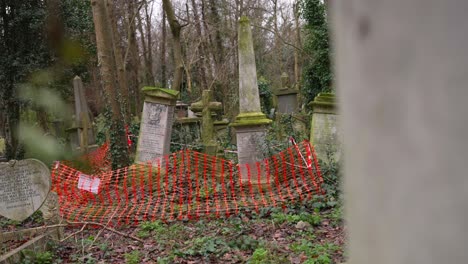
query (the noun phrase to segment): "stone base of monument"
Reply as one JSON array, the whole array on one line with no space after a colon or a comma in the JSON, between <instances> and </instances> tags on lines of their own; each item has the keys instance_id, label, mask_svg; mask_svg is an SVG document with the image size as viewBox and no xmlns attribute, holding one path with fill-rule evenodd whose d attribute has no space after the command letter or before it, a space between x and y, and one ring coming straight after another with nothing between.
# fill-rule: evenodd
<instances>
[{"instance_id":1,"label":"stone base of monument","mask_svg":"<svg viewBox=\"0 0 468 264\"><path fill-rule=\"evenodd\" d=\"M338 119L339 119L334 94L326 93L321 93L315 97L314 101L309 104L313 111L313 114L311 120L310 142L315 146L315 150L319 159L326 163L333 162L331 161L339 162L341 158L342 154L341 150L342 134L339 128Z\"/></svg>"}]
</instances>

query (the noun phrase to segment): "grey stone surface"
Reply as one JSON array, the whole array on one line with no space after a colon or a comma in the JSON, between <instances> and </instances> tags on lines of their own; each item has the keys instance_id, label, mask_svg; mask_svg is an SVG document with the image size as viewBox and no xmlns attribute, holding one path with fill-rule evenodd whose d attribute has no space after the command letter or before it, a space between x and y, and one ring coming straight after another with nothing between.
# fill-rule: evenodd
<instances>
[{"instance_id":1,"label":"grey stone surface","mask_svg":"<svg viewBox=\"0 0 468 264\"><path fill-rule=\"evenodd\" d=\"M341 160L342 154L342 148L343 136L341 131L341 127L339 123L339 118L335 102L335 95L330 93L321 93L315 97L313 102L309 103L312 107L313 112L311 120L311 127L310 142L314 145L317 155L323 162L328 163L333 161L338 162Z\"/></svg>"},{"instance_id":2,"label":"grey stone surface","mask_svg":"<svg viewBox=\"0 0 468 264\"><path fill-rule=\"evenodd\" d=\"M248 182L248 173L247 168L244 164L248 164L251 170L251 179L257 181L257 175L258 177L256 162L261 162L265 158L263 150L264 144L265 146L266 129L264 126L260 126L248 127L245 126L241 127L236 127L236 134L238 154L238 160L241 165L241 176L243 182Z\"/></svg>"},{"instance_id":3,"label":"grey stone surface","mask_svg":"<svg viewBox=\"0 0 468 264\"><path fill-rule=\"evenodd\" d=\"M72 135L72 137L77 137L78 141L77 143L72 141L72 146L74 150L78 147L82 148L85 146L91 145L95 143L94 133L92 127L88 124L90 124L92 119L90 111L87 103L81 78L79 76L75 76L73 80L74 95L75 111L75 125L68 129L70 133L75 133L78 135ZM83 122L87 122L88 125L85 129ZM81 149L82 152L86 152L88 149ZM84 139L87 142L83 142ZM87 133L84 132L87 131Z\"/></svg>"},{"instance_id":4,"label":"grey stone surface","mask_svg":"<svg viewBox=\"0 0 468 264\"><path fill-rule=\"evenodd\" d=\"M346 220L349 230L349 264L419 264L468 263L468 109L467 105L468 91L468 0L379 0L375 1L357 0L331 1L333 20L336 74L344 136L345 156L344 169Z\"/></svg>"},{"instance_id":5,"label":"grey stone surface","mask_svg":"<svg viewBox=\"0 0 468 264\"><path fill-rule=\"evenodd\" d=\"M247 170L245 164L249 165L251 169L251 177L257 178L257 171L255 163L264 159L262 148L265 144L266 130L266 126L272 122L261 112L260 100L257 82L256 68L251 29L250 22L248 18L244 16L239 20L239 31L238 35L239 45L238 49L239 53L239 96L240 112L235 121L231 126L235 126L238 152L238 160L241 165L242 181L248 180ZM260 175L261 179L265 179L264 175Z\"/></svg>"},{"instance_id":6,"label":"grey stone surface","mask_svg":"<svg viewBox=\"0 0 468 264\"><path fill-rule=\"evenodd\" d=\"M253 44L250 21L247 17L241 17L239 24L238 34L239 52L239 91L240 111L241 113L256 112L261 112L260 100L257 81L257 76Z\"/></svg>"},{"instance_id":7,"label":"grey stone surface","mask_svg":"<svg viewBox=\"0 0 468 264\"><path fill-rule=\"evenodd\" d=\"M296 229L302 230L307 229L311 227L311 224L307 222L301 221L299 221L295 226Z\"/></svg>"},{"instance_id":8,"label":"grey stone surface","mask_svg":"<svg viewBox=\"0 0 468 264\"><path fill-rule=\"evenodd\" d=\"M54 225L58 224L62 222L62 218L60 217L59 206L59 200L58 195L56 192L50 191L45 201L39 210L42 212L44 221L46 225ZM51 234L53 238L57 239L61 239L63 237L64 227L57 227Z\"/></svg>"},{"instance_id":9,"label":"grey stone surface","mask_svg":"<svg viewBox=\"0 0 468 264\"><path fill-rule=\"evenodd\" d=\"M7 163L0 163L0 215L13 220L21 221L32 215L35 211L39 209L45 200L50 190L50 173L48 168L40 161L32 159L17 161L11 161Z\"/></svg>"},{"instance_id":10,"label":"grey stone surface","mask_svg":"<svg viewBox=\"0 0 468 264\"><path fill-rule=\"evenodd\" d=\"M291 92L293 93L285 94L281 94L277 95L278 105L278 113L285 113L287 114L295 112L298 107L297 96L297 92Z\"/></svg>"},{"instance_id":11,"label":"grey stone surface","mask_svg":"<svg viewBox=\"0 0 468 264\"><path fill-rule=\"evenodd\" d=\"M136 161L140 163L150 161L154 161L159 158L170 153L170 141L174 116L174 105L168 105L145 101L143 109L143 114L140 129L140 133L137 150Z\"/></svg>"}]
</instances>

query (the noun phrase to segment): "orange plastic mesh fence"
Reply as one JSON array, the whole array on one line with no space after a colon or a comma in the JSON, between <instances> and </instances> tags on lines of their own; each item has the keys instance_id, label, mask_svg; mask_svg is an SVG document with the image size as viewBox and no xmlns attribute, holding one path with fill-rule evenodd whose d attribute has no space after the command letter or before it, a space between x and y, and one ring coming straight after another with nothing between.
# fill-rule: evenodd
<instances>
[{"instance_id":1,"label":"orange plastic mesh fence","mask_svg":"<svg viewBox=\"0 0 468 264\"><path fill-rule=\"evenodd\" d=\"M228 217L247 207L256 211L263 207L283 207L286 203L311 199L314 194L324 194L321 185L323 181L315 152L310 143L305 141L269 158L251 165L247 164L237 165L229 161L190 150L184 150L144 164L136 164L119 170L103 172L92 175L87 175L58 161L53 168L52 173L53 190L58 193L61 213L64 218L70 221L93 221L114 226L125 225L136 225L143 221L197 219L204 217Z\"/></svg>"}]
</instances>

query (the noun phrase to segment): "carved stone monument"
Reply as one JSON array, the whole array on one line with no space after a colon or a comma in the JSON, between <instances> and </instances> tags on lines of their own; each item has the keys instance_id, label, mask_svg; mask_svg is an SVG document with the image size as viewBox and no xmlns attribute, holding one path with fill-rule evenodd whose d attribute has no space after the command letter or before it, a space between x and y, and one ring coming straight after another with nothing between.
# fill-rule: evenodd
<instances>
[{"instance_id":1,"label":"carved stone monument","mask_svg":"<svg viewBox=\"0 0 468 264\"><path fill-rule=\"evenodd\" d=\"M281 81L282 85L281 89L275 93L275 94L277 98L277 104L278 113L289 114L295 112L298 107L298 103L297 96L298 92L297 90L290 87L289 78L287 74L283 73L281 77Z\"/></svg>"},{"instance_id":2,"label":"carved stone monument","mask_svg":"<svg viewBox=\"0 0 468 264\"><path fill-rule=\"evenodd\" d=\"M313 112L311 123L311 128L310 141L314 146L318 157L323 161L327 163L333 161L339 162L342 155L342 147L341 142L342 142L340 130L338 124L338 118L334 94L326 93L321 93L309 104L312 108Z\"/></svg>"},{"instance_id":3,"label":"carved stone monument","mask_svg":"<svg viewBox=\"0 0 468 264\"><path fill-rule=\"evenodd\" d=\"M265 145L266 129L266 125L270 124L272 121L265 116L261 111L260 100L257 82L257 77L255 59L250 22L248 18L244 16L239 21L238 45L239 55L239 91L240 113L236 118L234 123L230 125L235 127L236 133L239 164L249 164L250 168L255 168L257 161L261 161L265 158L261 147ZM248 178L246 166L241 166L242 180L247 182ZM256 169L251 169L252 177L257 177Z\"/></svg>"},{"instance_id":4,"label":"carved stone monument","mask_svg":"<svg viewBox=\"0 0 468 264\"><path fill-rule=\"evenodd\" d=\"M0 163L0 215L13 220L21 221L32 215L35 211L39 209L46 199L51 186L49 169L40 161L32 159L17 161L11 161L7 163Z\"/></svg>"},{"instance_id":5,"label":"carved stone monument","mask_svg":"<svg viewBox=\"0 0 468 264\"><path fill-rule=\"evenodd\" d=\"M73 80L75 113L73 122L71 127L65 130L69 133L72 147L73 151L79 148L81 152L88 152L88 146L95 144L93 130L90 124L92 120L88 105L87 104L82 81L80 77L76 76Z\"/></svg>"},{"instance_id":6,"label":"carved stone monument","mask_svg":"<svg viewBox=\"0 0 468 264\"><path fill-rule=\"evenodd\" d=\"M202 140L204 147L204 152L211 155L215 155L217 151L217 147L216 136L214 129L214 123L212 115L212 111L222 111L222 103L213 101L213 91L209 90L203 90L202 95L202 100L191 105L191 110L194 112L202 112Z\"/></svg>"},{"instance_id":7,"label":"carved stone monument","mask_svg":"<svg viewBox=\"0 0 468 264\"><path fill-rule=\"evenodd\" d=\"M140 132L135 161L138 163L144 163L150 161L154 162L165 155L169 154L170 150L170 142L176 102L179 92L174 90L152 87L145 87L141 90L146 94L143 110L142 119L140 125Z\"/></svg>"}]
</instances>

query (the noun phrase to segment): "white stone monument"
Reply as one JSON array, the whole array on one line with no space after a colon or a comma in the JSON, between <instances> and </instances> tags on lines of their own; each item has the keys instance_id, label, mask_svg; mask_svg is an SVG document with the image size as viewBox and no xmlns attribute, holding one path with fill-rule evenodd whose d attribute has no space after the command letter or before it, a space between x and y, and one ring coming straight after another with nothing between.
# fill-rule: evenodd
<instances>
[{"instance_id":1,"label":"white stone monument","mask_svg":"<svg viewBox=\"0 0 468 264\"><path fill-rule=\"evenodd\" d=\"M0 164L0 215L13 220L22 221L39 209L46 199L51 186L49 169L40 161L33 159L6 162Z\"/></svg>"},{"instance_id":2,"label":"white stone monument","mask_svg":"<svg viewBox=\"0 0 468 264\"><path fill-rule=\"evenodd\" d=\"M142 119L140 125L140 131L135 161L138 163L145 163L149 161L156 162L157 159L169 154L170 152L170 142L172 130L172 126L174 121L174 111L178 94L180 93L174 90L151 87L145 87L141 90L146 94L143 110Z\"/></svg>"}]
</instances>

